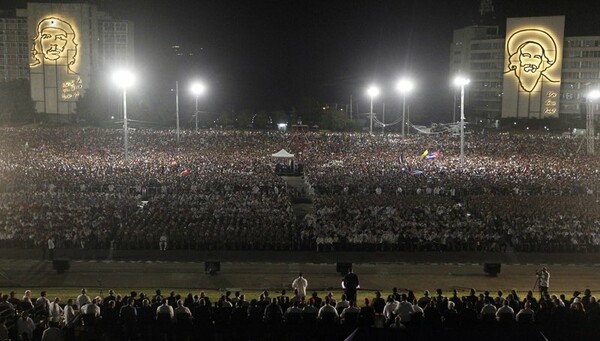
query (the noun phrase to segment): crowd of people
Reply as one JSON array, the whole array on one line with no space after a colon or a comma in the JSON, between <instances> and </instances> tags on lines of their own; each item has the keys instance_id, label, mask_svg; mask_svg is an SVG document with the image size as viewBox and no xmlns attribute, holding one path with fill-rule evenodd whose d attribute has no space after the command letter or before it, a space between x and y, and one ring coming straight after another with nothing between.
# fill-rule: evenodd
<instances>
[{"instance_id":1,"label":"crowd of people","mask_svg":"<svg viewBox=\"0 0 600 341\"><path fill-rule=\"evenodd\" d=\"M111 290L105 297L90 295L84 288L77 297L49 297L44 290L36 297L27 289L22 297L13 291L0 296L0 340L135 340L343 340L351 334L358 340L382 339L409 340L480 340L484 338L494 340L563 340L594 340L600 330L600 305L588 288L582 293L576 291L570 296L545 292L539 295L529 292L522 296L516 291L493 293L472 289L465 296L455 291L447 295L440 289L430 292L416 293L411 290L394 288L387 292L360 292L357 299L348 299L348 292L340 294L312 292L305 294L307 282L303 281L290 295L284 290L276 294L264 291L256 298L247 297L243 292L224 292L218 297L212 299L203 292L180 295L173 291L164 295L160 289L151 294L132 292L122 295Z\"/></svg>"},{"instance_id":2,"label":"crowd of people","mask_svg":"<svg viewBox=\"0 0 600 341\"><path fill-rule=\"evenodd\" d=\"M240 249L397 250L460 250L503 251L510 247L520 251L567 251L594 252L600 250L599 158L585 155L582 139L568 136L511 134L492 132L469 135L466 142L466 162L460 165L458 137L447 135L410 136L402 140L399 135L373 136L362 133L330 133L326 132L288 133L257 131L183 131L179 145L172 130L135 129L130 132L129 159L125 161L120 131L92 128L1 128L0 133L0 247L38 247L47 245L49 239L57 247L145 249L158 247L163 237L167 249ZM303 164L305 189L291 188L274 172L277 162L269 156L283 147L294 153L298 164ZM313 202L314 210L300 220L295 213L293 202L304 196Z\"/></svg>"}]
</instances>

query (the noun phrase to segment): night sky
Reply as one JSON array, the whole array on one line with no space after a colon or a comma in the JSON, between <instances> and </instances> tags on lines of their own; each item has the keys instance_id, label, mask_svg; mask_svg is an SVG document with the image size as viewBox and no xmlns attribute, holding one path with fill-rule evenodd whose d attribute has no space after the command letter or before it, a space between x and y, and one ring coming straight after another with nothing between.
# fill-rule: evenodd
<instances>
[{"instance_id":1,"label":"night sky","mask_svg":"<svg viewBox=\"0 0 600 341\"><path fill-rule=\"evenodd\" d=\"M196 76L205 79L211 89L204 103L211 110L230 108L270 109L290 106L306 96L321 102L346 106L352 94L362 112L367 112L368 99L365 94L365 87L374 81L382 88L383 93L377 105L386 102L386 111L398 110L400 100L393 85L402 74L410 75L419 84L411 99L414 118L426 123L451 118L452 106L449 69L449 49L454 29L478 23L479 0L409 0L353 1L325 0L319 1L297 0L215 0L207 1L106 0L94 1L117 18L135 21L136 67L145 84L156 89L171 87L176 78L184 85ZM503 28L507 17L554 15L566 15L566 36L583 35L600 35L600 1L588 0L503 0L494 2L496 22ZM24 1L2 0L2 8L8 8ZM179 45L186 56L176 56L171 45Z\"/></svg>"}]
</instances>

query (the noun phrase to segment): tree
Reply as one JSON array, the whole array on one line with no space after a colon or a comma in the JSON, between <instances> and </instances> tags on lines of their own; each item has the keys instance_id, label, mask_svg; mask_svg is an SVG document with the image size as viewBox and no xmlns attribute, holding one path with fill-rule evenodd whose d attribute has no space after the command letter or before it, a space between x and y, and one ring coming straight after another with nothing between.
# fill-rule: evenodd
<instances>
[{"instance_id":1,"label":"tree","mask_svg":"<svg viewBox=\"0 0 600 341\"><path fill-rule=\"evenodd\" d=\"M270 112L270 116L272 120L273 124L278 125L276 124L284 123L288 123L289 119L288 115L284 109L279 107L277 108L276 108Z\"/></svg>"},{"instance_id":2,"label":"tree","mask_svg":"<svg viewBox=\"0 0 600 341\"><path fill-rule=\"evenodd\" d=\"M80 118L91 124L99 124L100 122L109 120L113 116L109 99L107 93L105 85L95 80L97 78L92 76L92 80L84 95L80 98L77 104L76 111Z\"/></svg>"},{"instance_id":3,"label":"tree","mask_svg":"<svg viewBox=\"0 0 600 341\"><path fill-rule=\"evenodd\" d=\"M333 108L335 107L324 107L322 117L322 127L334 131L344 131L353 130L357 129L356 125L349 118L347 114L344 110Z\"/></svg>"},{"instance_id":4,"label":"tree","mask_svg":"<svg viewBox=\"0 0 600 341\"><path fill-rule=\"evenodd\" d=\"M235 115L235 121L234 125L236 128L245 129L251 127L252 118L253 114L250 111L246 110L243 110L235 112L234 117Z\"/></svg>"},{"instance_id":5,"label":"tree","mask_svg":"<svg viewBox=\"0 0 600 341\"><path fill-rule=\"evenodd\" d=\"M322 112L323 110L321 105L317 101L312 98L304 98L297 107L296 114L298 116L292 119L295 121L300 117L303 123L309 125L321 125Z\"/></svg>"},{"instance_id":6,"label":"tree","mask_svg":"<svg viewBox=\"0 0 600 341\"><path fill-rule=\"evenodd\" d=\"M9 124L18 123L32 122L35 112L35 104L31 98L30 85L30 80L20 79L3 82L0 82L0 122Z\"/></svg>"},{"instance_id":7,"label":"tree","mask_svg":"<svg viewBox=\"0 0 600 341\"><path fill-rule=\"evenodd\" d=\"M218 118L217 118L215 123L219 126L227 127L233 125L234 127L235 120L234 113L230 110L224 110L219 113Z\"/></svg>"},{"instance_id":8,"label":"tree","mask_svg":"<svg viewBox=\"0 0 600 341\"><path fill-rule=\"evenodd\" d=\"M267 113L266 111L262 110L257 113L254 114L252 118L252 125L254 129L264 129L269 127L272 122L271 120L270 122L270 117Z\"/></svg>"}]
</instances>

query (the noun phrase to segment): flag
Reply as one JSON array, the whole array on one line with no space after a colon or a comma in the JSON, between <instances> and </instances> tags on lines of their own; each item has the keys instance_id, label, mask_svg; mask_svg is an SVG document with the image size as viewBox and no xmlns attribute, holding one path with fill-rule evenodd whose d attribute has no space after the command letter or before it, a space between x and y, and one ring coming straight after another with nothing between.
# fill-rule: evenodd
<instances>
[{"instance_id":1,"label":"flag","mask_svg":"<svg viewBox=\"0 0 600 341\"><path fill-rule=\"evenodd\" d=\"M435 151L435 152L428 153L424 158L426 160L433 160L438 158L439 156L439 151Z\"/></svg>"},{"instance_id":2,"label":"flag","mask_svg":"<svg viewBox=\"0 0 600 341\"><path fill-rule=\"evenodd\" d=\"M429 152L428 152L427 148L421 155L420 158L423 159L427 156Z\"/></svg>"}]
</instances>

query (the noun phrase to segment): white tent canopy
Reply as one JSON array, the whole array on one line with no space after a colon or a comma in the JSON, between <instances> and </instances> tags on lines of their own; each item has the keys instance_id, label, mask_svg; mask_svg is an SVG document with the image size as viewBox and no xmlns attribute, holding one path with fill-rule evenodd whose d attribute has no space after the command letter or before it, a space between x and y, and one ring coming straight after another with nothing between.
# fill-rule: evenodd
<instances>
[{"instance_id":1,"label":"white tent canopy","mask_svg":"<svg viewBox=\"0 0 600 341\"><path fill-rule=\"evenodd\" d=\"M276 153L272 154L271 156L275 158L285 158L289 159L290 158L294 158L294 154L291 154L284 149L282 149Z\"/></svg>"}]
</instances>

